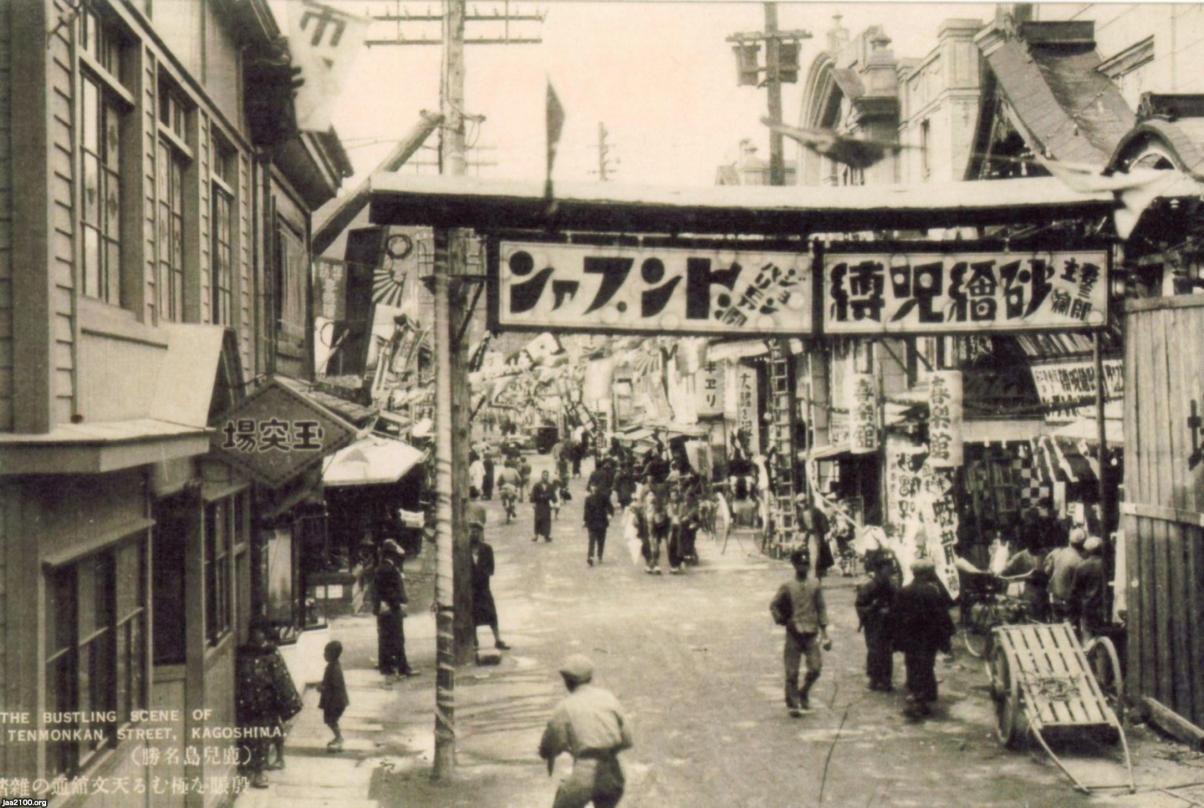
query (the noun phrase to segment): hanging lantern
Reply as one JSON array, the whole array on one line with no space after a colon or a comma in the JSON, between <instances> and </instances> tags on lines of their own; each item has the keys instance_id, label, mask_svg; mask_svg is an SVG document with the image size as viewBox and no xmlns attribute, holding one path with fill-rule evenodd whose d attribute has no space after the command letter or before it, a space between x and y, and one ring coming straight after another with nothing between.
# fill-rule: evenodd
<instances>
[{"instance_id":1,"label":"hanging lantern","mask_svg":"<svg viewBox=\"0 0 1204 808\"><path fill-rule=\"evenodd\" d=\"M759 43L738 43L732 48L737 60L738 86L757 86L759 82L759 75L758 56L760 49Z\"/></svg>"}]
</instances>

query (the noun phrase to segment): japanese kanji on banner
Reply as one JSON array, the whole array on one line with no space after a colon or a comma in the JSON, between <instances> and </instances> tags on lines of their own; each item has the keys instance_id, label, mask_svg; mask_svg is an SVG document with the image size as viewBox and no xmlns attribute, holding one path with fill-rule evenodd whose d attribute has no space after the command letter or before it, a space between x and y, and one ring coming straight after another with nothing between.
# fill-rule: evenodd
<instances>
[{"instance_id":1,"label":"japanese kanji on banner","mask_svg":"<svg viewBox=\"0 0 1204 808\"><path fill-rule=\"evenodd\" d=\"M961 371L934 371L929 380L929 417L928 424L929 446L929 463L935 468L953 468L963 465L963 439L962 418L963 388Z\"/></svg>"},{"instance_id":2,"label":"japanese kanji on banner","mask_svg":"<svg viewBox=\"0 0 1204 808\"><path fill-rule=\"evenodd\" d=\"M811 256L807 253L744 251L722 246L701 246L697 249L639 246L600 246L551 242L500 240L490 248L490 314L493 326L500 329L547 329L577 332L613 331L664 334L806 335L812 332Z\"/></svg>"},{"instance_id":3,"label":"japanese kanji on banner","mask_svg":"<svg viewBox=\"0 0 1204 808\"><path fill-rule=\"evenodd\" d=\"M982 333L1103 327L1107 323L1108 253L1103 250L1073 250L1035 253L921 252L830 254L824 257L823 279L824 331L833 334L929 333L934 334L966 332Z\"/></svg>"},{"instance_id":4,"label":"japanese kanji on banner","mask_svg":"<svg viewBox=\"0 0 1204 808\"><path fill-rule=\"evenodd\" d=\"M277 488L300 474L323 458L350 443L356 433L356 428L310 399L277 381L272 381L219 419L211 441L213 450L225 461L244 469L259 481L273 488Z\"/></svg>"},{"instance_id":5,"label":"japanese kanji on banner","mask_svg":"<svg viewBox=\"0 0 1204 808\"><path fill-rule=\"evenodd\" d=\"M724 411L724 366L720 363L709 363L695 374L695 410L698 417L709 417L722 415Z\"/></svg>"},{"instance_id":6,"label":"japanese kanji on banner","mask_svg":"<svg viewBox=\"0 0 1204 808\"><path fill-rule=\"evenodd\" d=\"M755 455L759 451L760 441L760 424L758 416L759 400L756 372L754 368L738 365L735 370L736 424L737 434L742 435L748 440L748 450Z\"/></svg>"},{"instance_id":7,"label":"japanese kanji on banner","mask_svg":"<svg viewBox=\"0 0 1204 808\"><path fill-rule=\"evenodd\" d=\"M878 407L877 386L873 375L868 373L847 373L845 377L846 391L845 399L849 408L849 440L851 454L876 452L879 448Z\"/></svg>"}]
</instances>

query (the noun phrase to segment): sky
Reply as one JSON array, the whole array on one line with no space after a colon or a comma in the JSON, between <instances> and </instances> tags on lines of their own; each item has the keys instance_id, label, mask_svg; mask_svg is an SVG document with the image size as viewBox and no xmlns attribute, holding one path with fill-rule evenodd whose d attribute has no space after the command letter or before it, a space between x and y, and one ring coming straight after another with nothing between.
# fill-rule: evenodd
<instances>
[{"instance_id":1,"label":"sky","mask_svg":"<svg viewBox=\"0 0 1204 808\"><path fill-rule=\"evenodd\" d=\"M566 119L554 176L556 180L596 181L598 124L606 125L612 156L618 160L612 181L634 184L712 186L717 166L734 161L742 138L751 138L767 159L768 138L759 118L766 114L766 90L736 85L735 63L727 35L761 28L765 19L760 2L577 2L525 3L511 0L511 12L546 11L544 23L512 24L512 34L539 34L541 45L467 46L465 112L486 117L482 124L469 126L469 142L483 147L469 158L498 164L469 170L496 179L543 179L545 82L552 82L565 110ZM420 109L438 110L441 48L432 46L366 48L360 53L333 112L333 121L359 176L370 171L417 119ZM989 20L995 7L990 4L885 3L795 3L779 2L779 28L809 30L814 37L802 43L802 77L819 52L837 12L853 37L874 23L884 26L897 57L922 57L935 46L938 23L951 17ZM396 2L338 1L339 8L356 13L395 13ZM784 86L784 120L798 123L801 102L800 84ZM408 38L439 38L439 24L405 23ZM469 23L467 37L498 35L499 24ZM411 14L440 11L441 2L403 3ZM489 14L504 7L502 1L470 3L470 9ZM377 23L369 36L387 37L395 33L394 23ZM413 160L435 161L433 136ZM794 145L787 141L786 160L795 159Z\"/></svg>"}]
</instances>

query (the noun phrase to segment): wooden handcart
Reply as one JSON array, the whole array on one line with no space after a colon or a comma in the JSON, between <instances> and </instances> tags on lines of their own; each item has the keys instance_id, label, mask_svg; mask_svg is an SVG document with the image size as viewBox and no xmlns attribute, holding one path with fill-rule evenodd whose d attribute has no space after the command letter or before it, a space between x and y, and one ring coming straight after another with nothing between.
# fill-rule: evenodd
<instances>
[{"instance_id":1,"label":"wooden handcart","mask_svg":"<svg viewBox=\"0 0 1204 808\"><path fill-rule=\"evenodd\" d=\"M995 648L990 662L991 692L995 702L997 738L1008 748L1015 748L1030 733L1078 790L1088 794L1093 789L1128 787L1131 794L1136 791L1130 755L1123 724L1121 673L1115 648L1106 637L1094 638L1085 648L1068 623L1003 625L995 628ZM1088 734L1122 746L1128 777L1127 784L1087 785L1080 781L1053 752L1046 737L1047 733L1056 739Z\"/></svg>"}]
</instances>

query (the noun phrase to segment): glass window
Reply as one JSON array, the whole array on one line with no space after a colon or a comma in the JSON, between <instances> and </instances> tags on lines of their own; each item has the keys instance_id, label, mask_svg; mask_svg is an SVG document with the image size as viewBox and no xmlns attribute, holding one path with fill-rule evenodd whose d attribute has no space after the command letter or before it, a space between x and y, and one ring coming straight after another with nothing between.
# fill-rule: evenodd
<instances>
[{"instance_id":1,"label":"glass window","mask_svg":"<svg viewBox=\"0 0 1204 808\"><path fill-rule=\"evenodd\" d=\"M212 275L211 279L212 297L212 321L217 324L233 325L233 232L234 198L231 183L221 172L227 158L223 158L224 149L219 147L216 151L215 178L212 191Z\"/></svg>"},{"instance_id":2,"label":"glass window","mask_svg":"<svg viewBox=\"0 0 1204 808\"><path fill-rule=\"evenodd\" d=\"M81 226L83 241L83 277L85 294L121 306L121 286L120 282L121 252L120 236L121 214L120 175L121 168L120 149L121 113L105 83L85 71L83 75L80 97L81 137L79 144L83 179Z\"/></svg>"},{"instance_id":3,"label":"glass window","mask_svg":"<svg viewBox=\"0 0 1204 808\"><path fill-rule=\"evenodd\" d=\"M176 150L166 138L160 138L158 158L158 183L159 195L157 233L159 301L161 317L176 322L183 320L184 288L183 236L184 228L183 179L187 164L186 158Z\"/></svg>"},{"instance_id":4,"label":"glass window","mask_svg":"<svg viewBox=\"0 0 1204 808\"><path fill-rule=\"evenodd\" d=\"M231 560L230 556L233 514L229 499L206 505L205 517L204 578L205 584L206 638L211 645L215 645L231 630Z\"/></svg>"},{"instance_id":5,"label":"glass window","mask_svg":"<svg viewBox=\"0 0 1204 808\"><path fill-rule=\"evenodd\" d=\"M144 672L146 623L145 544L138 538L48 573L46 641L46 711L54 714L89 713L92 719L86 725L90 731L88 739L58 741L47 743L47 776L73 775L100 750L114 744L118 725L128 722L132 711L146 707ZM47 729L69 729L80 726L73 721L50 720Z\"/></svg>"}]
</instances>

